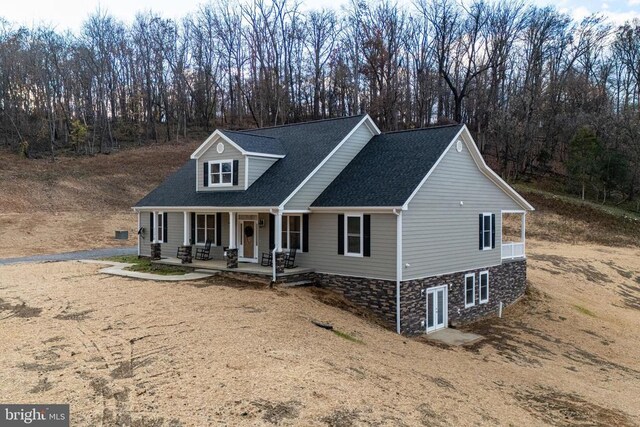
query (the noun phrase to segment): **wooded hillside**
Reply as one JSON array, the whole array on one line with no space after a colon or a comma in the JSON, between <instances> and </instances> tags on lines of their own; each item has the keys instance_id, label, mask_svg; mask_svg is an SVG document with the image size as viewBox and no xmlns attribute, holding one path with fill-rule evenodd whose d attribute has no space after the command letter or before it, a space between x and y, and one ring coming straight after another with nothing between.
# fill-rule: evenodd
<instances>
[{"instance_id":1,"label":"wooded hillside","mask_svg":"<svg viewBox=\"0 0 640 427\"><path fill-rule=\"evenodd\" d=\"M594 15L578 23L551 7L543 8L518 2L476 0L464 7L452 0L421 0L414 5L399 6L389 2L352 2L346 10L305 10L288 0L247 0L205 4L178 20L164 19L154 12L141 13L126 25L100 10L89 16L77 35L44 27L24 28L0 22L0 144L27 156L55 155L62 151L89 153L110 152L124 143L182 139L203 134L217 127L238 128L262 126L368 112L384 131L454 122L467 123L486 158L506 179L561 173L570 190L597 199L634 200L640 180L640 21L617 27Z\"/></svg>"}]
</instances>

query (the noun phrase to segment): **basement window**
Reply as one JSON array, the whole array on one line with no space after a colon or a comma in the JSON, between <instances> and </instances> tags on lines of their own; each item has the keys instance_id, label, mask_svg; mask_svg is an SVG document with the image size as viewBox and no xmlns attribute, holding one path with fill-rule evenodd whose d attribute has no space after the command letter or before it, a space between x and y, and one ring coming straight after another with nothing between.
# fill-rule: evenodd
<instances>
[{"instance_id":1,"label":"basement window","mask_svg":"<svg viewBox=\"0 0 640 427\"><path fill-rule=\"evenodd\" d=\"M475 273L465 274L465 308L471 307L475 305Z\"/></svg>"}]
</instances>

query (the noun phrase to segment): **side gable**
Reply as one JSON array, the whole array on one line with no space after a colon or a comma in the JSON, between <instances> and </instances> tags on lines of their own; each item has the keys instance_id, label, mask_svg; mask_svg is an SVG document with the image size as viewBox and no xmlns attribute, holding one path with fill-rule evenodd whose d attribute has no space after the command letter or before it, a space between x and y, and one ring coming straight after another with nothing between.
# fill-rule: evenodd
<instances>
[{"instance_id":1,"label":"side gable","mask_svg":"<svg viewBox=\"0 0 640 427\"><path fill-rule=\"evenodd\" d=\"M407 209L410 203L424 185L443 159L459 139L463 141L466 149L471 156L479 171L495 185L499 188L519 206L513 209L521 209L531 211L536 209L529 203L486 164L471 135L465 125L451 142L447 148L429 171L404 204L403 210Z\"/></svg>"},{"instance_id":2,"label":"side gable","mask_svg":"<svg viewBox=\"0 0 640 427\"><path fill-rule=\"evenodd\" d=\"M358 154L369 141L376 135L380 134L380 131L370 117L367 114L352 130L291 194L282 204L285 210L293 211L308 210L313 202L336 178Z\"/></svg>"},{"instance_id":3,"label":"side gable","mask_svg":"<svg viewBox=\"0 0 640 427\"><path fill-rule=\"evenodd\" d=\"M501 210L524 210L531 206L527 203L523 206L517 198L495 183L492 176L482 169L486 164L477 165L474 153L477 149L467 132L463 130L447 148L408 202L403 214L402 232L403 250L402 260L404 267L402 271L402 280L409 280L497 265L501 263L501 235L502 229ZM478 216L481 212L495 214L495 228L496 244L493 250L478 250ZM464 141L459 152L456 143L459 137Z\"/></svg>"}]
</instances>

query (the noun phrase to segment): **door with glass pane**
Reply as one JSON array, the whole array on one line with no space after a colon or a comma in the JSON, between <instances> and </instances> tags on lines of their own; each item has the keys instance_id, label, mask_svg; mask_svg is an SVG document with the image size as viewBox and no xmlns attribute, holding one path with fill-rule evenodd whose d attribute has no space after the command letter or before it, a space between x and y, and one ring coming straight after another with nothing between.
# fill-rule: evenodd
<instances>
[{"instance_id":1,"label":"door with glass pane","mask_svg":"<svg viewBox=\"0 0 640 427\"><path fill-rule=\"evenodd\" d=\"M426 301L426 332L432 332L446 327L447 323L447 286L440 286L428 289L427 288Z\"/></svg>"}]
</instances>

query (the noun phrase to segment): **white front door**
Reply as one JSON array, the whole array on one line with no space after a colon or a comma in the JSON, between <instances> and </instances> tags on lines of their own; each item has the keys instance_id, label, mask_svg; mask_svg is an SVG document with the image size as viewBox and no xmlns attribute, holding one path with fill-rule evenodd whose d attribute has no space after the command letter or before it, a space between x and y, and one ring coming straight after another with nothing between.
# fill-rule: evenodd
<instances>
[{"instance_id":1,"label":"white front door","mask_svg":"<svg viewBox=\"0 0 640 427\"><path fill-rule=\"evenodd\" d=\"M426 302L426 332L429 333L446 327L448 322L447 316L448 318L447 308L448 304L447 291L447 285L427 289Z\"/></svg>"},{"instance_id":2,"label":"white front door","mask_svg":"<svg viewBox=\"0 0 640 427\"><path fill-rule=\"evenodd\" d=\"M258 236L257 221L252 219L253 220L240 220L238 223L238 253L239 261L248 262L257 262L258 256Z\"/></svg>"}]
</instances>

